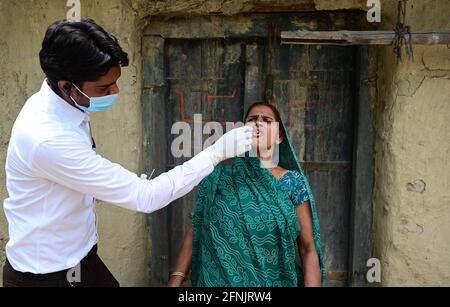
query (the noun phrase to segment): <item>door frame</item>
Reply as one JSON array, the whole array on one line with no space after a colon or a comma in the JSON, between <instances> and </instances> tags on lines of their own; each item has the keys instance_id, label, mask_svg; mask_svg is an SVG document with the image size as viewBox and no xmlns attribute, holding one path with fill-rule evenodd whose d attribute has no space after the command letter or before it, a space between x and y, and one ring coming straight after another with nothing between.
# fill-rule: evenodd
<instances>
[{"instance_id":1,"label":"door frame","mask_svg":"<svg viewBox=\"0 0 450 307\"><path fill-rule=\"evenodd\" d=\"M151 173L155 168L155 176L166 171L168 147L165 142L159 142L157 146L149 140L165 140L171 131L167 126L166 110L167 92L167 84L165 78L165 39L263 38L267 36L267 28L262 17L268 14L254 14L250 15L229 17L219 15L183 17L154 17L144 31L142 44L143 66L142 101L142 112L144 143L144 172ZM377 48L372 46L359 46L357 52L357 85L352 182L352 194L350 207L349 232L349 251L348 282L349 286L369 286L366 277L367 262L373 255L372 227L373 216L374 154L374 114L373 110L377 96ZM149 277L151 286L164 286L169 274L169 252L168 217L167 210L163 209L148 216L151 248L151 255L149 261ZM348 26L349 14L355 17L354 12L315 13L299 13L298 30L320 30L324 27L328 30L341 30L334 25L339 24ZM362 24L356 17L355 27ZM311 22L316 22L316 27L310 28ZM244 24L248 27L237 26Z\"/></svg>"}]
</instances>

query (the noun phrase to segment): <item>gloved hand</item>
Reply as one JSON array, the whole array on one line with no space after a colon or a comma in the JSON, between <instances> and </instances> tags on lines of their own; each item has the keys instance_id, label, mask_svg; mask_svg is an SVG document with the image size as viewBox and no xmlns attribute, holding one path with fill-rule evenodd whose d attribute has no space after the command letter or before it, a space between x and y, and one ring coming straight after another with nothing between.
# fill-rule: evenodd
<instances>
[{"instance_id":1,"label":"gloved hand","mask_svg":"<svg viewBox=\"0 0 450 307\"><path fill-rule=\"evenodd\" d=\"M211 146L204 150L209 153L210 157L215 167L221 162L228 159L244 154L252 148L252 144L253 128L249 126L245 126L243 127L237 128L230 131L217 140L212 146Z\"/></svg>"}]
</instances>

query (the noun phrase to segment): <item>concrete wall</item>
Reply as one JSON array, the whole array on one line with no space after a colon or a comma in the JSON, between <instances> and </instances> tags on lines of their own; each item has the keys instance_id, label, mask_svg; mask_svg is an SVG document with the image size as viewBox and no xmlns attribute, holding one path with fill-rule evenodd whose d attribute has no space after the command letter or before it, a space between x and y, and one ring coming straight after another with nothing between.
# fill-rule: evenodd
<instances>
[{"instance_id":1,"label":"concrete wall","mask_svg":"<svg viewBox=\"0 0 450 307\"><path fill-rule=\"evenodd\" d=\"M382 260L383 285L395 286L408 285L450 285L450 227L448 222L450 218L450 131L447 126L450 121L450 46L434 47L415 47L415 63L397 64L390 47L380 48L378 81L379 97L375 110L376 150L376 165L374 199L374 233L375 255ZM82 0L82 15L91 17L118 37L122 45L130 54L131 65L124 69L120 84L122 92L119 102L113 110L93 117L93 129L100 154L138 173L142 164L142 136L140 95L141 89L141 77L140 34L152 15L181 15L219 13L231 15L241 12L325 9L364 9L365 0L295 0L286 1L260 0L225 1L211 0L169 0L165 1L125 0L92 1ZM2 113L0 117L0 164L4 165L11 127L25 100L39 89L43 78L37 56L44 33L49 24L66 16L65 0L22 0L18 1L0 1L0 100ZM143 286L148 284L147 264L151 250L148 241L148 234L145 215L131 212L105 204L99 204L100 255L123 286ZM414 8L409 8L408 23L416 30L440 29L449 31L450 2L446 0L409 0ZM382 0L382 22L379 29L392 29L396 14L396 0ZM1 210L0 217L0 249L7 242L7 226ZM7 198L4 172L0 172L0 199ZM1 264L5 253L0 253Z\"/></svg>"},{"instance_id":2,"label":"concrete wall","mask_svg":"<svg viewBox=\"0 0 450 307\"><path fill-rule=\"evenodd\" d=\"M376 107L376 165L374 199L374 231L375 255L382 260L382 284L388 286L428 286L433 285L450 286L450 203L450 46L414 46L414 59L412 63L406 60L398 65L390 47L380 48L378 81L379 98ZM450 1L442 0L415 0L409 1L407 21L414 31L441 30L450 30ZM392 29L396 18L394 2L384 1L382 29Z\"/></svg>"},{"instance_id":3,"label":"concrete wall","mask_svg":"<svg viewBox=\"0 0 450 307\"><path fill-rule=\"evenodd\" d=\"M21 1L0 1L0 68L0 98L1 108L0 163L3 167L12 124L26 99L40 88L44 77L39 66L38 53L46 29L52 22L66 18L66 1L57 0L41 1L19 0ZM106 1L82 1L82 15L91 17L117 36L124 48L130 53L131 66L124 69L120 83L122 94L116 107L104 114L93 117L93 132L98 144L98 152L109 159L116 162L133 171L139 171L142 157L142 137L140 104L140 60L139 53L140 39L135 27L135 11L125 1L115 0ZM145 215L131 212L106 204L98 204L100 243L99 241L99 254L123 286L144 286L148 284L147 267L150 250ZM7 226L1 209L0 218L0 248L4 248L7 238ZM7 197L5 182L5 172L0 171L0 196L2 200ZM2 251L0 258L3 267L4 254Z\"/></svg>"}]
</instances>

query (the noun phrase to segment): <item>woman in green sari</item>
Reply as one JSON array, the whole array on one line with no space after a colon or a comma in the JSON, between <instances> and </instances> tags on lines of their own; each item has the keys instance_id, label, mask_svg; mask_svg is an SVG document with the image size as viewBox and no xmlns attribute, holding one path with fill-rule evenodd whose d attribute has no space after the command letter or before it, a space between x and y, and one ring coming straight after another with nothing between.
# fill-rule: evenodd
<instances>
[{"instance_id":1,"label":"woman in green sari","mask_svg":"<svg viewBox=\"0 0 450 307\"><path fill-rule=\"evenodd\" d=\"M249 108L245 122L255 127L253 149L254 157L236 158L232 165L222 165L203 181L199 188L195 212L191 229L187 232L173 271L168 282L168 286L181 286L192 266L192 283L194 287L276 287L321 286L324 280L323 258L321 249L319 224L313 196L309 185L299 164L277 109L272 105L264 103L257 103Z\"/></svg>"}]
</instances>

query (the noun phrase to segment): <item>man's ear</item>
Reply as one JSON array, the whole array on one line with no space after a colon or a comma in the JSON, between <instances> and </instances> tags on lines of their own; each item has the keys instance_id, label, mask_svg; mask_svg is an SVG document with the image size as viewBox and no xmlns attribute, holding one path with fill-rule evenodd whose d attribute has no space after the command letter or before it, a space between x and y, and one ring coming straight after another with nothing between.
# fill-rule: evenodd
<instances>
[{"instance_id":1,"label":"man's ear","mask_svg":"<svg viewBox=\"0 0 450 307\"><path fill-rule=\"evenodd\" d=\"M71 96L72 88L72 83L68 81L64 80L60 80L57 84L60 94L61 97L68 102L71 103L70 94Z\"/></svg>"},{"instance_id":2,"label":"man's ear","mask_svg":"<svg viewBox=\"0 0 450 307\"><path fill-rule=\"evenodd\" d=\"M61 80L59 81L58 82L58 87L61 93L66 93L71 90L72 86L71 82L65 80Z\"/></svg>"}]
</instances>

